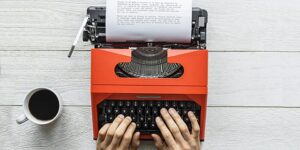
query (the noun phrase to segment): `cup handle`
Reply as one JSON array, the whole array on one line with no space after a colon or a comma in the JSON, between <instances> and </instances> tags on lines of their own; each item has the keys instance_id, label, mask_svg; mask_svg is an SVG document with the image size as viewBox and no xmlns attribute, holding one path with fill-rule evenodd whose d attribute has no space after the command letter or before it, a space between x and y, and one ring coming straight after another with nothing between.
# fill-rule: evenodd
<instances>
[{"instance_id":1,"label":"cup handle","mask_svg":"<svg viewBox=\"0 0 300 150\"><path fill-rule=\"evenodd\" d=\"M20 115L18 118L17 116L16 122L19 124L21 124L27 121L28 119L25 114Z\"/></svg>"}]
</instances>

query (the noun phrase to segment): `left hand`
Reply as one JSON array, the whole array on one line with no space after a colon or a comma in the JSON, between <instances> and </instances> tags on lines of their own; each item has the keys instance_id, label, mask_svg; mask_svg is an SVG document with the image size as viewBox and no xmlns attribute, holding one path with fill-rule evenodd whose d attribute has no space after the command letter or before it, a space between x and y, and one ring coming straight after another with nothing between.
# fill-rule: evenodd
<instances>
[{"instance_id":1,"label":"left hand","mask_svg":"<svg viewBox=\"0 0 300 150\"><path fill-rule=\"evenodd\" d=\"M105 124L99 131L97 143L97 150L137 150L138 147L140 143L139 137L140 133L138 132L134 133L136 127L136 123L130 122L133 120L129 117L124 118L124 116L119 114L111 124Z\"/></svg>"}]
</instances>

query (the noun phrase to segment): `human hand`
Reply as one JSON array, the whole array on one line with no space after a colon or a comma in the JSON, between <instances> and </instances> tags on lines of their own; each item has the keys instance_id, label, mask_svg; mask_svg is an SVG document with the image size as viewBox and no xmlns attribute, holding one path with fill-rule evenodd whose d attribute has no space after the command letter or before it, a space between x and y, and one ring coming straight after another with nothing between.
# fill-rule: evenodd
<instances>
[{"instance_id":1,"label":"human hand","mask_svg":"<svg viewBox=\"0 0 300 150\"><path fill-rule=\"evenodd\" d=\"M158 150L200 150L200 141L199 137L200 129L197 119L194 114L190 111L188 112L188 116L191 122L192 126L192 133L190 133L186 124L179 115L175 109L171 108L168 110L164 108L160 111L162 118L158 117L156 119L156 123L161 132L164 142L162 139L159 135L155 134L152 134L153 140L154 138L155 145ZM165 120L166 124L164 122Z\"/></svg>"},{"instance_id":2,"label":"human hand","mask_svg":"<svg viewBox=\"0 0 300 150\"><path fill-rule=\"evenodd\" d=\"M139 146L140 142L139 138L140 134L141 133L137 132L134 133L136 126L136 125L129 116L125 118L123 115L118 115L112 123L106 124L99 130L98 138L97 143L97 150L136 150Z\"/></svg>"}]
</instances>

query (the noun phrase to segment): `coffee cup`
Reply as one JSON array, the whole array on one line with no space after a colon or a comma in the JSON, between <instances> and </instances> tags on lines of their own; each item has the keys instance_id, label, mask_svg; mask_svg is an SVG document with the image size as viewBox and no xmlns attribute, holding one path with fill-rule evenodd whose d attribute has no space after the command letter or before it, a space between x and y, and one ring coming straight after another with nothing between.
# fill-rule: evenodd
<instances>
[{"instance_id":1,"label":"coffee cup","mask_svg":"<svg viewBox=\"0 0 300 150\"><path fill-rule=\"evenodd\" d=\"M17 118L16 121L19 125L29 120L39 125L43 125L51 123L57 119L61 114L63 105L62 104L62 100L59 94L53 90L49 88L37 88L32 90L26 95L23 106L24 112L24 113Z\"/></svg>"}]
</instances>

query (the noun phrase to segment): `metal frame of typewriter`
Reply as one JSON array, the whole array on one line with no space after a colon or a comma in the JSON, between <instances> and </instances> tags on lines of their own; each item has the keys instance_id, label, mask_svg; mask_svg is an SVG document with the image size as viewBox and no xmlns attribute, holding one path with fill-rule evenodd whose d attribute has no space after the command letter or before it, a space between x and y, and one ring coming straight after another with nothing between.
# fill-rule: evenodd
<instances>
[{"instance_id":1,"label":"metal frame of typewriter","mask_svg":"<svg viewBox=\"0 0 300 150\"><path fill-rule=\"evenodd\" d=\"M91 101L93 125L93 138L97 139L101 118L98 111L102 111L97 107L105 100L149 100L153 101L160 100L185 101L186 100L196 102L201 108L201 112L198 119L201 127L200 136L200 140L204 141L206 117L207 97L208 65L208 52L206 49L206 35L207 11L203 9L197 8L192 8L192 28L191 43L178 43L154 42L150 43L144 42L137 43L127 42L124 43L106 42L105 31L105 13L106 15L105 7L96 7L92 6L87 9L87 14L86 23L83 27L83 41L89 41L96 47L91 50ZM168 63L180 63L184 68L184 74L179 78L125 78L117 76L115 72L115 66L120 62L131 62L132 51L139 49L141 47L161 47L165 50L168 51L167 58ZM142 134L141 139L152 139L150 135Z\"/></svg>"}]
</instances>

